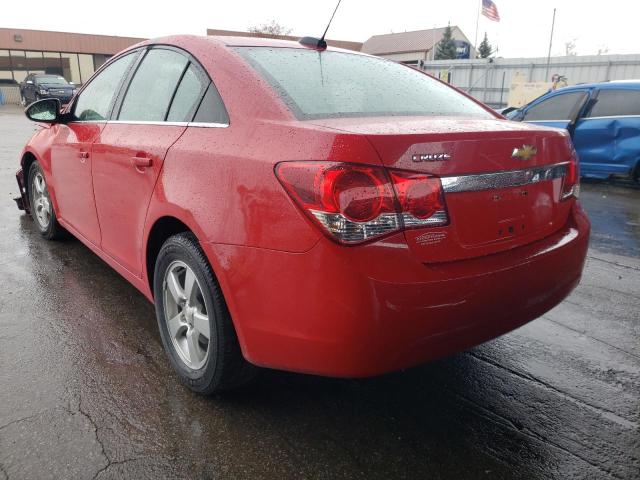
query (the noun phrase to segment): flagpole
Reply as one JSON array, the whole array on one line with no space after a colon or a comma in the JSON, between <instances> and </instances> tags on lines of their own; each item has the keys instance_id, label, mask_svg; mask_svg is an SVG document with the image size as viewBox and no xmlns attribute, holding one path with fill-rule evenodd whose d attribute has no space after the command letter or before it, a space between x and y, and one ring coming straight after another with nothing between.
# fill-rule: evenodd
<instances>
[{"instance_id":1,"label":"flagpole","mask_svg":"<svg viewBox=\"0 0 640 480\"><path fill-rule=\"evenodd\" d=\"M474 47L475 53L475 57L476 59L478 55L477 40L478 36L479 22L480 14L481 10L482 0L480 0L478 4L477 16L476 27L475 36Z\"/></svg>"},{"instance_id":2,"label":"flagpole","mask_svg":"<svg viewBox=\"0 0 640 480\"><path fill-rule=\"evenodd\" d=\"M432 31L432 61L435 60L435 53L436 45L435 34L436 24L434 23Z\"/></svg>"},{"instance_id":3,"label":"flagpole","mask_svg":"<svg viewBox=\"0 0 640 480\"><path fill-rule=\"evenodd\" d=\"M547 60L545 76L544 81L546 82L548 77L549 71L550 62L550 58L552 47L553 38L555 21L556 12L556 8L554 8L553 13L552 23L550 37L549 47Z\"/></svg>"}]
</instances>

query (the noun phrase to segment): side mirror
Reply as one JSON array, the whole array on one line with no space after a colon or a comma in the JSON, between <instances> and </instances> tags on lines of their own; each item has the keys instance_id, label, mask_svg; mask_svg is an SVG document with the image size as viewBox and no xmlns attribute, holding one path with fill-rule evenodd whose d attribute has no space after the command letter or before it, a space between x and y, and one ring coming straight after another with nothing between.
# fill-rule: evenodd
<instances>
[{"instance_id":1,"label":"side mirror","mask_svg":"<svg viewBox=\"0 0 640 480\"><path fill-rule=\"evenodd\" d=\"M61 123L62 118L60 112L61 105L59 100L55 98L47 98L35 102L28 106L25 111L25 114L29 120L41 123Z\"/></svg>"},{"instance_id":2,"label":"side mirror","mask_svg":"<svg viewBox=\"0 0 640 480\"><path fill-rule=\"evenodd\" d=\"M514 109L510 111L505 114L503 112L503 114L508 120L515 121L522 121L524 118L524 111L520 108L514 108Z\"/></svg>"},{"instance_id":3,"label":"side mirror","mask_svg":"<svg viewBox=\"0 0 640 480\"><path fill-rule=\"evenodd\" d=\"M33 85L34 83L33 81L29 80L28 81L27 79L26 84Z\"/></svg>"}]
</instances>

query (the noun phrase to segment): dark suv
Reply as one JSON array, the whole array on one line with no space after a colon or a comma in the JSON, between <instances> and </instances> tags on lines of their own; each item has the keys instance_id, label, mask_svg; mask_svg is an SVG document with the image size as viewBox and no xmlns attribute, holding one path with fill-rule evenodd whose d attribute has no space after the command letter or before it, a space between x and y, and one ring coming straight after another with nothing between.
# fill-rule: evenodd
<instances>
[{"instance_id":1,"label":"dark suv","mask_svg":"<svg viewBox=\"0 0 640 480\"><path fill-rule=\"evenodd\" d=\"M29 74L20 85L21 101L22 105L25 106L37 100L45 98L58 98L63 105L69 103L71 99L76 92L76 86L68 81L63 77L59 75L41 74Z\"/></svg>"}]
</instances>

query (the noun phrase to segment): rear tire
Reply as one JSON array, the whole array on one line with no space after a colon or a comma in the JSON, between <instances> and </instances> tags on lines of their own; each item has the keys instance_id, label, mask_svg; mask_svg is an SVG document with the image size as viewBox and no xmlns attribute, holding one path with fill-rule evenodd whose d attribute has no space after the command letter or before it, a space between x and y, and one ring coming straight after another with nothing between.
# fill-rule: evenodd
<instances>
[{"instance_id":1,"label":"rear tire","mask_svg":"<svg viewBox=\"0 0 640 480\"><path fill-rule=\"evenodd\" d=\"M35 224L40 234L48 240L58 240L66 237L66 230L59 224L51 201L43 171L37 160L31 164L28 174L28 190L31 214Z\"/></svg>"},{"instance_id":2,"label":"rear tire","mask_svg":"<svg viewBox=\"0 0 640 480\"><path fill-rule=\"evenodd\" d=\"M154 294L157 320L163 344L172 365L183 383L193 391L205 395L242 386L253 378L259 370L246 361L242 354L234 327L220 288L211 268L194 235L189 232L171 236L163 245L156 260L154 276Z\"/></svg>"}]
</instances>

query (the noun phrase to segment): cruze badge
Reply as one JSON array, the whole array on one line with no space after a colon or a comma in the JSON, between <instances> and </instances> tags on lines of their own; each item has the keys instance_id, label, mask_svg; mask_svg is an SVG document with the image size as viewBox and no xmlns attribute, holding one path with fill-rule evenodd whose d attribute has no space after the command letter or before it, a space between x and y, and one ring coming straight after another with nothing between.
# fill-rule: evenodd
<instances>
[{"instance_id":1,"label":"cruze badge","mask_svg":"<svg viewBox=\"0 0 640 480\"><path fill-rule=\"evenodd\" d=\"M451 155L447 153L436 153L432 154L414 154L412 157L412 161L415 162L438 161L447 160L451 158Z\"/></svg>"},{"instance_id":2,"label":"cruze badge","mask_svg":"<svg viewBox=\"0 0 640 480\"><path fill-rule=\"evenodd\" d=\"M520 148L514 148L511 157L522 160L528 160L537 154L537 147L530 145L524 145Z\"/></svg>"}]
</instances>

